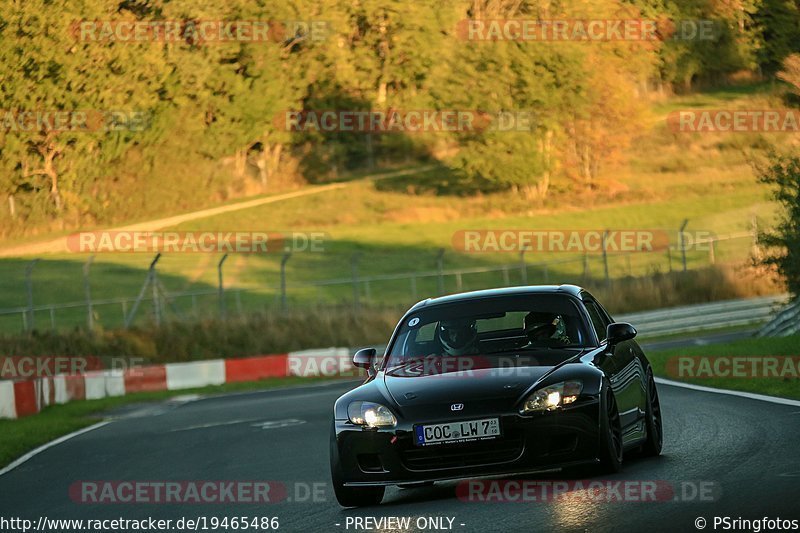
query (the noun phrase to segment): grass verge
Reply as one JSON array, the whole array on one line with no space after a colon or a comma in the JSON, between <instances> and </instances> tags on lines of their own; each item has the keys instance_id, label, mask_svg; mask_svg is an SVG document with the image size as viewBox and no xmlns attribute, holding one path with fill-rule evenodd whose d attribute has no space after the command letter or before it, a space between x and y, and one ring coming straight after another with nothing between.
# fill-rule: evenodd
<instances>
[{"instance_id":1,"label":"grass verge","mask_svg":"<svg viewBox=\"0 0 800 533\"><path fill-rule=\"evenodd\" d=\"M27 452L59 437L91 425L107 418L107 411L125 405L140 403L153 403L188 394L212 395L226 393L265 390L279 387L303 385L333 379L325 378L285 377L287 378L270 378L253 382L227 383L222 385L174 391L162 391L137 393L116 397L74 402L61 405L48 406L39 414L14 420L0 420L0 468L7 465Z\"/></svg>"},{"instance_id":2,"label":"grass verge","mask_svg":"<svg viewBox=\"0 0 800 533\"><path fill-rule=\"evenodd\" d=\"M680 356L704 356L712 358L721 356L736 357L798 356L798 346L800 346L800 335L779 338L751 338L724 344L688 347L648 352L648 357L652 364L656 375L677 381L712 387L791 398L800 399L800 380L796 377L738 377L686 378L678 376L668 370L669 361Z\"/></svg>"}]
</instances>

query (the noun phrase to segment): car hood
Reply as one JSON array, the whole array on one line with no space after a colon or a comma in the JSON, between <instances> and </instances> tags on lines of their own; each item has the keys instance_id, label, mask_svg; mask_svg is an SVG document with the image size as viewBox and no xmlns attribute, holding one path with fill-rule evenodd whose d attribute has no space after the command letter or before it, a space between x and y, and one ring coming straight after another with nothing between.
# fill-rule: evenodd
<instances>
[{"instance_id":1,"label":"car hood","mask_svg":"<svg viewBox=\"0 0 800 533\"><path fill-rule=\"evenodd\" d=\"M583 352L558 350L538 353L526 353L521 357L513 358L471 356L467 362L451 363L441 358L433 358L383 372L383 380L388 391L398 406L402 408L420 408L447 404L448 409L454 403L480 402L484 407L506 408L516 402L530 387L556 367L577 359Z\"/></svg>"}]
</instances>

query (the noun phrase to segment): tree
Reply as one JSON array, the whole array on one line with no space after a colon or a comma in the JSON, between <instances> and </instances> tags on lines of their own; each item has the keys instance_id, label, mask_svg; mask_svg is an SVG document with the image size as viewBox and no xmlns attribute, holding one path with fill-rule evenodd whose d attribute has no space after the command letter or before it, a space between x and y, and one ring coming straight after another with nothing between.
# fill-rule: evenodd
<instances>
[{"instance_id":1,"label":"tree","mask_svg":"<svg viewBox=\"0 0 800 533\"><path fill-rule=\"evenodd\" d=\"M783 70L778 73L777 77L790 85L790 89L795 95L800 97L800 54L792 54L785 59L783 63Z\"/></svg>"},{"instance_id":2,"label":"tree","mask_svg":"<svg viewBox=\"0 0 800 533\"><path fill-rule=\"evenodd\" d=\"M773 154L769 157L769 162L758 170L760 181L773 187L773 198L782 205L784 211L775 230L761 235L760 240L768 252L762 262L775 268L783 276L794 301L800 299L800 156Z\"/></svg>"},{"instance_id":3,"label":"tree","mask_svg":"<svg viewBox=\"0 0 800 533\"><path fill-rule=\"evenodd\" d=\"M520 190L528 200L547 197L551 178L559 167L582 186L593 187L603 166L616 158L642 128L644 106L637 89L655 70L657 44L644 42L502 41L495 42L464 42L446 61L441 80L434 89L434 101L443 107L500 111L531 111L535 117L535 127L525 133L490 130L473 135L457 135L460 151L450 164L474 180L483 180L500 187ZM492 0L474 0L464 15L469 18L492 20L513 18L579 20L612 20L618 18L641 18L638 10L617 2L590 4L576 0L547 5L531 2Z\"/></svg>"},{"instance_id":4,"label":"tree","mask_svg":"<svg viewBox=\"0 0 800 533\"><path fill-rule=\"evenodd\" d=\"M604 168L620 160L625 150L647 125L647 107L642 95L638 93L639 81L645 79L651 73L650 66L639 59L639 63L619 52L619 46L604 50L600 47L590 52L582 65L583 89L565 114L564 123L566 138L564 153L564 164L568 175L584 188L595 188L597 180Z\"/></svg>"},{"instance_id":5,"label":"tree","mask_svg":"<svg viewBox=\"0 0 800 533\"><path fill-rule=\"evenodd\" d=\"M45 0L17 1L0 26L0 64L4 65L0 81L0 100L6 113L0 141L0 170L4 175L3 192L10 197L9 210L30 226L55 218L62 226L79 224L87 212L96 210L94 188L105 176L106 166L136 143L145 143L148 133L142 129L135 131L112 119L136 112L147 117L158 104L159 73L162 66L157 53L135 45L126 46L80 41L69 30L69 21L82 17L54 9ZM24 131L18 127L20 114L33 113L40 117L50 117L62 111L77 119L82 114L87 127L60 129L51 123L31 121L30 129ZM103 19L106 15L101 5L86 2L82 15L88 19Z\"/></svg>"},{"instance_id":6,"label":"tree","mask_svg":"<svg viewBox=\"0 0 800 533\"><path fill-rule=\"evenodd\" d=\"M759 8L754 16L754 20L759 33L759 47L757 54L759 65L766 73L771 74L777 71L786 57L793 53L800 52L800 3L796 0L761 0Z\"/></svg>"}]
</instances>

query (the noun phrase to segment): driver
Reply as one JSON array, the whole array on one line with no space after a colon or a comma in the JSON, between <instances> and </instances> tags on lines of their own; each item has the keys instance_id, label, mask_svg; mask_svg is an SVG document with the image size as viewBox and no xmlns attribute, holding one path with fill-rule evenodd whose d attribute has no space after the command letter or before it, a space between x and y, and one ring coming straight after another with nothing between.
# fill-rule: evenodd
<instances>
[{"instance_id":1,"label":"driver","mask_svg":"<svg viewBox=\"0 0 800 533\"><path fill-rule=\"evenodd\" d=\"M478 354L478 338L476 321L472 319L454 319L452 320L444 320L440 322L437 328L437 333L444 355L455 356Z\"/></svg>"},{"instance_id":2,"label":"driver","mask_svg":"<svg viewBox=\"0 0 800 533\"><path fill-rule=\"evenodd\" d=\"M570 344L571 342L566 330L566 325L562 316L550 313L542 312L530 312L525 316L524 321L523 328L530 344L537 344L541 345L543 341L556 341L562 344Z\"/></svg>"}]
</instances>

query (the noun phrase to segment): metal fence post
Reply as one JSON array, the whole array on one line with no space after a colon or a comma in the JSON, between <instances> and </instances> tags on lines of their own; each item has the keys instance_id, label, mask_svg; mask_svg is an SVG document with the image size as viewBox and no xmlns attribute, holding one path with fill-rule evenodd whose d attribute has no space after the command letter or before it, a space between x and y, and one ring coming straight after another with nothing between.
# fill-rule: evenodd
<instances>
[{"instance_id":1,"label":"metal fence post","mask_svg":"<svg viewBox=\"0 0 800 533\"><path fill-rule=\"evenodd\" d=\"M223 271L223 266L229 254L225 253L222 257L218 263L218 287L219 309L220 318L225 321L226 315L226 307L224 286Z\"/></svg>"},{"instance_id":2,"label":"metal fence post","mask_svg":"<svg viewBox=\"0 0 800 533\"><path fill-rule=\"evenodd\" d=\"M25 274L28 312L27 330L32 331L35 327L35 319L33 305L32 270L39 261L39 259L31 260L26 267Z\"/></svg>"},{"instance_id":3,"label":"metal fence post","mask_svg":"<svg viewBox=\"0 0 800 533\"><path fill-rule=\"evenodd\" d=\"M286 273L286 265L288 261L291 256L291 252L287 251L284 254L281 260L280 271L280 280L281 302L281 310L286 313L287 310L287 296Z\"/></svg>"},{"instance_id":4,"label":"metal fence post","mask_svg":"<svg viewBox=\"0 0 800 533\"><path fill-rule=\"evenodd\" d=\"M607 246L608 230L604 230L602 238L602 254L604 266L604 274L606 286L610 284L609 272L608 263Z\"/></svg>"},{"instance_id":5,"label":"metal fence post","mask_svg":"<svg viewBox=\"0 0 800 533\"><path fill-rule=\"evenodd\" d=\"M358 312L360 307L359 294L359 267L358 263L360 254L356 253L351 256L351 272L352 276L353 298L353 303L355 312Z\"/></svg>"},{"instance_id":6,"label":"metal fence post","mask_svg":"<svg viewBox=\"0 0 800 533\"><path fill-rule=\"evenodd\" d=\"M152 284L155 310L158 313L158 293L156 283L155 271L156 265L161 256L161 253L157 253L150 265L146 279L139 293L129 314L126 315L124 326L126 329L130 327L140 304L144 296L149 285ZM160 323L160 316L157 315L157 323ZM125 306L123 306L123 314L125 311Z\"/></svg>"},{"instance_id":7,"label":"metal fence post","mask_svg":"<svg viewBox=\"0 0 800 533\"><path fill-rule=\"evenodd\" d=\"M150 270L150 281L152 290L153 306L155 320L156 326L161 326L161 309L157 283L157 275L155 267L155 263L154 262Z\"/></svg>"},{"instance_id":8,"label":"metal fence post","mask_svg":"<svg viewBox=\"0 0 800 533\"><path fill-rule=\"evenodd\" d=\"M589 276L589 267L588 256L587 252L584 252L583 257L583 281L584 285L587 281Z\"/></svg>"},{"instance_id":9,"label":"metal fence post","mask_svg":"<svg viewBox=\"0 0 800 533\"><path fill-rule=\"evenodd\" d=\"M684 238L684 230L688 223L688 219L684 219L679 231L679 239L682 256L683 272L687 272L686 248Z\"/></svg>"},{"instance_id":10,"label":"metal fence post","mask_svg":"<svg viewBox=\"0 0 800 533\"><path fill-rule=\"evenodd\" d=\"M527 267L525 259L525 254L527 250L527 246L520 251L520 269L522 284L526 286L528 282L527 271Z\"/></svg>"},{"instance_id":11,"label":"metal fence post","mask_svg":"<svg viewBox=\"0 0 800 533\"><path fill-rule=\"evenodd\" d=\"M87 326L90 333L92 333L94 329L93 304L91 296L90 273L90 269L95 256L91 255L87 260L83 267L83 277L84 287L87 309Z\"/></svg>"},{"instance_id":12,"label":"metal fence post","mask_svg":"<svg viewBox=\"0 0 800 533\"><path fill-rule=\"evenodd\" d=\"M436 261L437 265L437 285L438 295L443 295L444 293L443 265L443 257L445 253L445 248L440 248L437 253Z\"/></svg>"}]
</instances>

